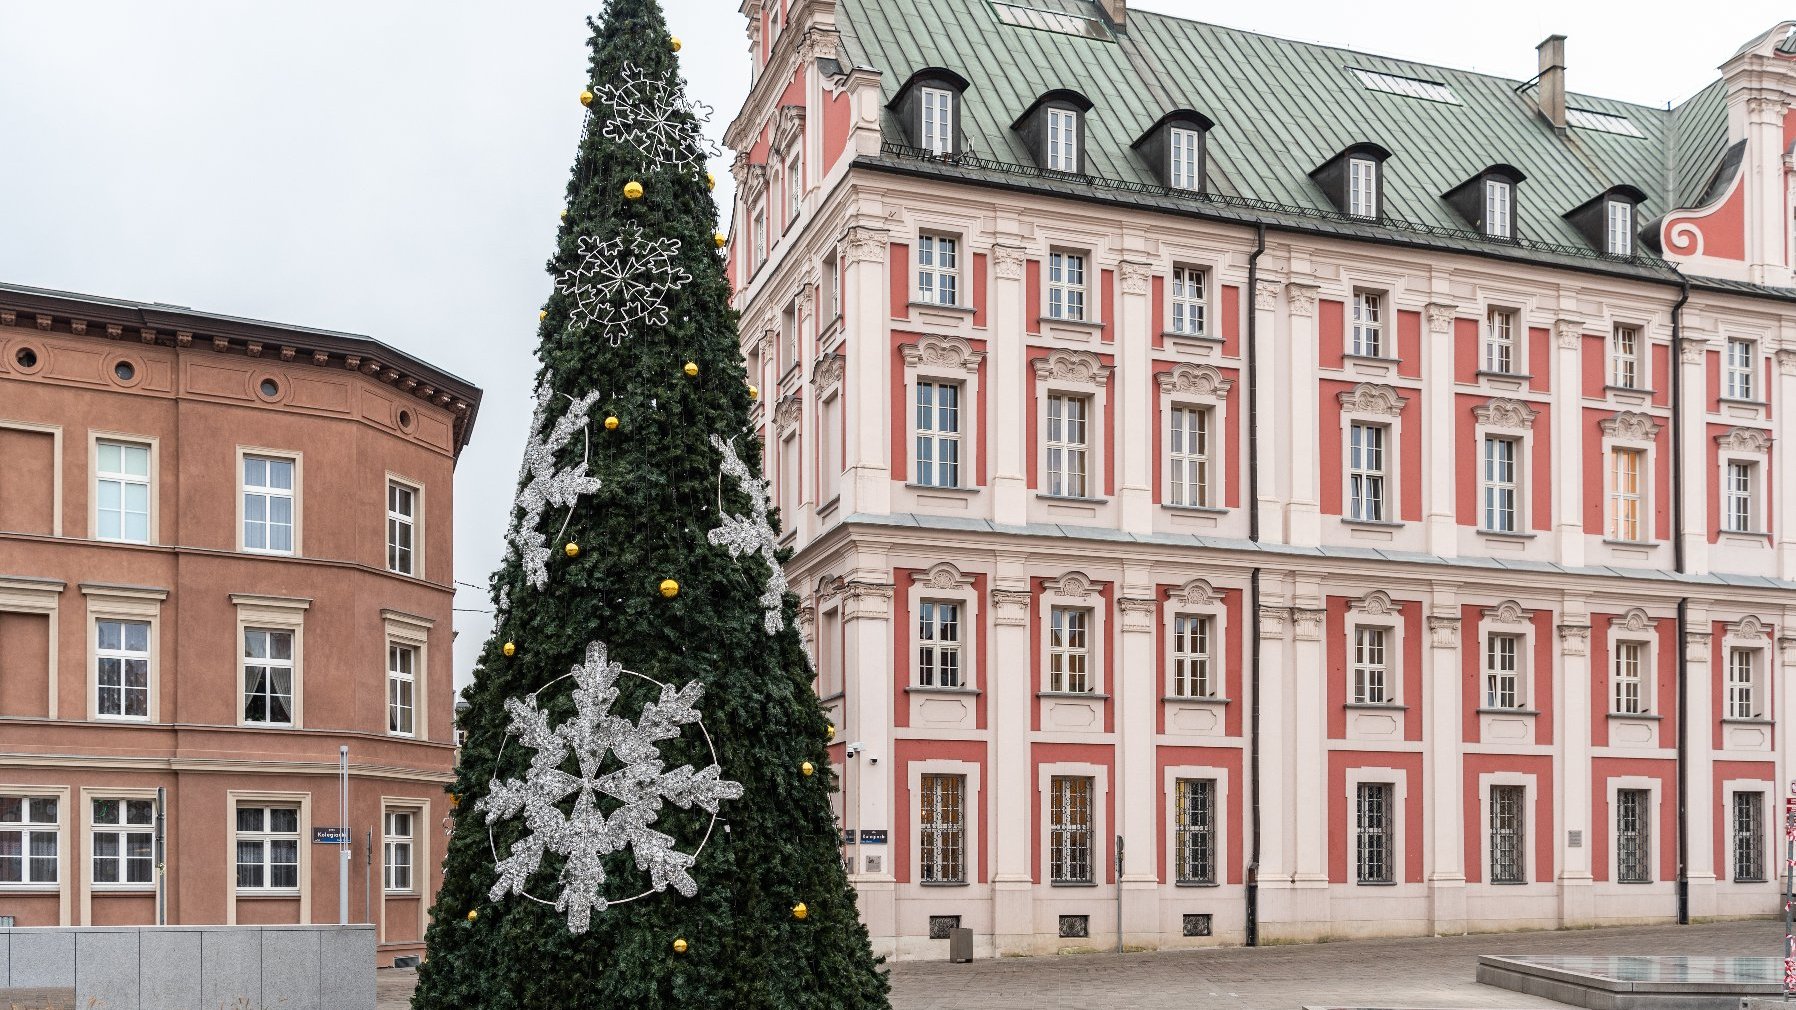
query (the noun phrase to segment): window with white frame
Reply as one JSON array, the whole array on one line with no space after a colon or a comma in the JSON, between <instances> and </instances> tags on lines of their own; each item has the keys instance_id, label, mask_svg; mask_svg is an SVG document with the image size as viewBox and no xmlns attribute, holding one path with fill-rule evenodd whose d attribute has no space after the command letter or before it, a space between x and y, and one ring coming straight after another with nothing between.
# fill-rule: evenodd
<instances>
[{"instance_id":1,"label":"window with white frame","mask_svg":"<svg viewBox=\"0 0 1796 1010\"><path fill-rule=\"evenodd\" d=\"M1481 481L1482 485L1482 529L1493 532L1514 533L1519 532L1519 497L1518 474L1519 441L1513 437L1485 436L1482 441Z\"/></svg>"},{"instance_id":2,"label":"window with white frame","mask_svg":"<svg viewBox=\"0 0 1796 1010\"><path fill-rule=\"evenodd\" d=\"M252 628L245 628L244 633L243 672L244 694L243 722L247 723L273 725L291 725L293 721L294 699L294 637L292 631Z\"/></svg>"},{"instance_id":3,"label":"window with white frame","mask_svg":"<svg viewBox=\"0 0 1796 1010\"><path fill-rule=\"evenodd\" d=\"M953 488L960 487L960 466L961 432L960 409L962 386L957 383L934 381L917 381L916 430L917 483L922 486Z\"/></svg>"},{"instance_id":4,"label":"window with white frame","mask_svg":"<svg viewBox=\"0 0 1796 1010\"><path fill-rule=\"evenodd\" d=\"M386 894L411 893L413 889L414 851L413 845L415 813L410 810L389 810L384 811L383 846L383 889Z\"/></svg>"},{"instance_id":5,"label":"window with white frame","mask_svg":"<svg viewBox=\"0 0 1796 1010\"><path fill-rule=\"evenodd\" d=\"M1074 173L1078 172L1079 132L1079 115L1074 111L1049 107L1046 111L1046 167L1051 170Z\"/></svg>"},{"instance_id":6,"label":"window with white frame","mask_svg":"<svg viewBox=\"0 0 1796 1010\"><path fill-rule=\"evenodd\" d=\"M1387 884L1395 882L1395 788L1392 783L1357 783L1355 794L1355 825L1356 881L1361 884Z\"/></svg>"},{"instance_id":7,"label":"window with white frame","mask_svg":"<svg viewBox=\"0 0 1796 1010\"><path fill-rule=\"evenodd\" d=\"M1171 332L1179 335L1200 336L1207 334L1207 273L1204 269L1192 267L1175 267L1172 272L1170 290Z\"/></svg>"},{"instance_id":8,"label":"window with white frame","mask_svg":"<svg viewBox=\"0 0 1796 1010\"><path fill-rule=\"evenodd\" d=\"M416 573L415 556L415 537L417 517L417 489L397 481L389 481L387 489L387 563L389 571L410 576Z\"/></svg>"},{"instance_id":9,"label":"window with white frame","mask_svg":"<svg viewBox=\"0 0 1796 1010\"><path fill-rule=\"evenodd\" d=\"M797 299L795 298L783 307L781 314L780 329L781 353L782 357L781 368L786 372L791 372L801 365L799 346L800 335Z\"/></svg>"},{"instance_id":10,"label":"window with white frame","mask_svg":"<svg viewBox=\"0 0 1796 1010\"><path fill-rule=\"evenodd\" d=\"M1516 371L1517 355L1517 315L1513 310L1494 308L1488 311L1485 333L1483 371L1510 375Z\"/></svg>"},{"instance_id":11,"label":"window with white frame","mask_svg":"<svg viewBox=\"0 0 1796 1010\"><path fill-rule=\"evenodd\" d=\"M842 282L839 258L834 252L824 258L822 271L825 289L825 306L827 311L826 320L839 320L842 315Z\"/></svg>"},{"instance_id":12,"label":"window with white frame","mask_svg":"<svg viewBox=\"0 0 1796 1010\"><path fill-rule=\"evenodd\" d=\"M236 888L238 892L295 892L299 886L299 809L293 806L239 804L235 811L236 823Z\"/></svg>"},{"instance_id":13,"label":"window with white frame","mask_svg":"<svg viewBox=\"0 0 1796 1010\"><path fill-rule=\"evenodd\" d=\"M149 622L102 619L95 622L96 646L96 712L99 717L148 719L149 710L150 626Z\"/></svg>"},{"instance_id":14,"label":"window with white frame","mask_svg":"<svg viewBox=\"0 0 1796 1010\"><path fill-rule=\"evenodd\" d=\"M1747 461L1729 460L1725 465L1722 511L1722 529L1726 532L1749 533L1754 531L1754 503L1756 482L1756 464Z\"/></svg>"},{"instance_id":15,"label":"window with white frame","mask_svg":"<svg viewBox=\"0 0 1796 1010\"><path fill-rule=\"evenodd\" d=\"M1737 791L1732 794L1731 828L1732 834L1733 871L1732 879L1737 882L1754 882L1767 880L1765 852L1765 793L1761 791Z\"/></svg>"},{"instance_id":16,"label":"window with white frame","mask_svg":"<svg viewBox=\"0 0 1796 1010\"><path fill-rule=\"evenodd\" d=\"M289 458L246 455L243 459L243 543L246 551L290 554L294 548L294 484L295 462Z\"/></svg>"},{"instance_id":17,"label":"window with white frame","mask_svg":"<svg viewBox=\"0 0 1796 1010\"><path fill-rule=\"evenodd\" d=\"M1488 237L1508 240L1513 234L1513 185L1505 180L1487 179L1485 183L1485 232Z\"/></svg>"},{"instance_id":18,"label":"window with white frame","mask_svg":"<svg viewBox=\"0 0 1796 1010\"><path fill-rule=\"evenodd\" d=\"M1357 356L1374 357L1383 357L1387 354L1384 334L1383 295L1377 292L1365 291L1355 291L1353 297L1353 315L1349 353Z\"/></svg>"},{"instance_id":19,"label":"window with white frame","mask_svg":"<svg viewBox=\"0 0 1796 1010\"><path fill-rule=\"evenodd\" d=\"M1651 883L1653 878L1651 863L1651 791L1643 789L1619 789L1616 793L1616 848L1617 878L1619 883Z\"/></svg>"},{"instance_id":20,"label":"window with white frame","mask_svg":"<svg viewBox=\"0 0 1796 1010\"><path fill-rule=\"evenodd\" d=\"M917 667L918 685L923 687L962 688L961 625L960 605L954 602L938 601L921 601L918 606L918 644Z\"/></svg>"},{"instance_id":21,"label":"window with white frame","mask_svg":"<svg viewBox=\"0 0 1796 1010\"><path fill-rule=\"evenodd\" d=\"M149 799L94 798L92 802L92 882L97 886L150 885L154 880L154 844L155 802ZM0 837L5 833L0 826Z\"/></svg>"},{"instance_id":22,"label":"window with white frame","mask_svg":"<svg viewBox=\"0 0 1796 1010\"><path fill-rule=\"evenodd\" d=\"M924 86L920 89L921 145L928 153L937 157L951 155L954 151L953 113L954 93L949 89Z\"/></svg>"},{"instance_id":23,"label":"window with white frame","mask_svg":"<svg viewBox=\"0 0 1796 1010\"><path fill-rule=\"evenodd\" d=\"M965 776L954 774L924 774L921 778L919 805L919 841L920 851L919 882L927 884L966 884L965 851Z\"/></svg>"},{"instance_id":24,"label":"window with white frame","mask_svg":"<svg viewBox=\"0 0 1796 1010\"><path fill-rule=\"evenodd\" d=\"M765 204L757 201L752 216L752 260L750 266L751 272L757 269L766 260L768 236Z\"/></svg>"},{"instance_id":25,"label":"window with white frame","mask_svg":"<svg viewBox=\"0 0 1796 1010\"><path fill-rule=\"evenodd\" d=\"M415 698L418 650L411 646L390 644L387 679L388 712L389 734L411 736L415 731Z\"/></svg>"},{"instance_id":26,"label":"window with white frame","mask_svg":"<svg viewBox=\"0 0 1796 1010\"><path fill-rule=\"evenodd\" d=\"M1379 217L1378 200L1378 162L1368 158L1353 157L1349 159L1349 212L1352 216L1364 218L1375 218Z\"/></svg>"},{"instance_id":27,"label":"window with white frame","mask_svg":"<svg viewBox=\"0 0 1796 1010\"><path fill-rule=\"evenodd\" d=\"M1167 448L1169 469L1168 503L1175 506L1207 507L1212 504L1211 481L1210 477L1212 408L1180 406L1171 409Z\"/></svg>"},{"instance_id":28,"label":"window with white frame","mask_svg":"<svg viewBox=\"0 0 1796 1010\"><path fill-rule=\"evenodd\" d=\"M1633 205L1620 201L1610 201L1607 206L1607 253L1617 256L1631 256L1633 252Z\"/></svg>"},{"instance_id":29,"label":"window with white frame","mask_svg":"<svg viewBox=\"0 0 1796 1010\"><path fill-rule=\"evenodd\" d=\"M1388 704L1393 700L1390 691L1387 661L1387 649L1388 629L1380 626L1358 626L1354 628L1351 694L1354 704Z\"/></svg>"},{"instance_id":30,"label":"window with white frame","mask_svg":"<svg viewBox=\"0 0 1796 1010\"><path fill-rule=\"evenodd\" d=\"M1763 716L1758 683L1759 650L1735 647L1728 650L1725 717L1738 720L1755 719Z\"/></svg>"},{"instance_id":31,"label":"window with white frame","mask_svg":"<svg viewBox=\"0 0 1796 1010\"><path fill-rule=\"evenodd\" d=\"M1049 665L1049 691L1060 693L1090 693L1094 690L1090 676L1090 647L1089 638L1091 611L1085 608L1052 607L1050 617Z\"/></svg>"},{"instance_id":32,"label":"window with white frame","mask_svg":"<svg viewBox=\"0 0 1796 1010\"><path fill-rule=\"evenodd\" d=\"M1172 189L1199 190L1202 183L1199 158L1202 135L1199 131L1187 128L1171 127L1169 133L1171 167L1170 176Z\"/></svg>"},{"instance_id":33,"label":"window with white frame","mask_svg":"<svg viewBox=\"0 0 1796 1010\"><path fill-rule=\"evenodd\" d=\"M1348 515L1353 521L1382 522L1389 519L1386 507L1386 441L1389 431L1387 426L1353 421L1349 428Z\"/></svg>"},{"instance_id":34,"label":"window with white frame","mask_svg":"<svg viewBox=\"0 0 1796 1010\"><path fill-rule=\"evenodd\" d=\"M796 220L800 213L804 191L802 155L796 152L786 164L785 175L787 186L786 200L787 206L787 225Z\"/></svg>"},{"instance_id":35,"label":"window with white frame","mask_svg":"<svg viewBox=\"0 0 1796 1010\"><path fill-rule=\"evenodd\" d=\"M1521 636L1513 634L1491 634L1487 636L1485 652L1485 707L1489 709L1519 709L1522 705L1522 691L1520 661L1523 640Z\"/></svg>"},{"instance_id":36,"label":"window with white frame","mask_svg":"<svg viewBox=\"0 0 1796 1010\"><path fill-rule=\"evenodd\" d=\"M1173 676L1172 695L1179 698L1211 698L1217 695L1212 654L1214 622L1212 616L1181 614L1174 617L1173 636Z\"/></svg>"},{"instance_id":37,"label":"window with white frame","mask_svg":"<svg viewBox=\"0 0 1796 1010\"><path fill-rule=\"evenodd\" d=\"M1046 443L1048 494L1053 496L1082 498L1088 496L1089 424L1091 400L1087 397L1055 393L1048 396Z\"/></svg>"},{"instance_id":38,"label":"window with white frame","mask_svg":"<svg viewBox=\"0 0 1796 1010\"><path fill-rule=\"evenodd\" d=\"M917 268L918 300L923 303L945 306L958 306L958 240L954 237L924 233L918 237Z\"/></svg>"},{"instance_id":39,"label":"window with white frame","mask_svg":"<svg viewBox=\"0 0 1796 1010\"><path fill-rule=\"evenodd\" d=\"M1737 338L1729 338L1726 343L1724 369L1724 396L1729 399L1749 401L1755 399L1754 365L1755 347L1753 341Z\"/></svg>"},{"instance_id":40,"label":"window with white frame","mask_svg":"<svg viewBox=\"0 0 1796 1010\"><path fill-rule=\"evenodd\" d=\"M1626 389L1639 389L1642 384L1642 336L1639 327L1624 325L1614 327L1610 349L1610 385Z\"/></svg>"},{"instance_id":41,"label":"window with white frame","mask_svg":"<svg viewBox=\"0 0 1796 1010\"><path fill-rule=\"evenodd\" d=\"M1093 883L1093 778L1086 776L1052 776L1050 782L1050 879L1055 884Z\"/></svg>"},{"instance_id":42,"label":"window with white frame","mask_svg":"<svg viewBox=\"0 0 1796 1010\"><path fill-rule=\"evenodd\" d=\"M1047 315L1049 319L1071 321L1085 321L1087 317L1087 258L1084 254L1060 251L1050 251L1048 263Z\"/></svg>"},{"instance_id":43,"label":"window with white frame","mask_svg":"<svg viewBox=\"0 0 1796 1010\"><path fill-rule=\"evenodd\" d=\"M1495 785L1490 788L1489 813L1490 881L1497 884L1526 884L1526 820L1525 787L1518 785Z\"/></svg>"},{"instance_id":44,"label":"window with white frame","mask_svg":"<svg viewBox=\"0 0 1796 1010\"><path fill-rule=\"evenodd\" d=\"M59 836L59 799L47 796L0 795L0 887L19 886L56 885L60 880Z\"/></svg>"},{"instance_id":45,"label":"window with white frame","mask_svg":"<svg viewBox=\"0 0 1796 1010\"><path fill-rule=\"evenodd\" d=\"M150 539L150 503L151 497L150 446L143 444L101 440L96 445L97 457L95 483L97 539L147 544Z\"/></svg>"},{"instance_id":46,"label":"window with white frame","mask_svg":"<svg viewBox=\"0 0 1796 1010\"><path fill-rule=\"evenodd\" d=\"M1646 453L1643 449L1616 448L1611 451L1610 535L1618 541L1639 542L1647 538L1644 525L1644 476Z\"/></svg>"},{"instance_id":47,"label":"window with white frame","mask_svg":"<svg viewBox=\"0 0 1796 1010\"><path fill-rule=\"evenodd\" d=\"M1648 646L1646 642L1622 640L1615 644L1613 677L1613 710L1616 714L1631 715L1644 714L1649 711L1646 688Z\"/></svg>"},{"instance_id":48,"label":"window with white frame","mask_svg":"<svg viewBox=\"0 0 1796 1010\"><path fill-rule=\"evenodd\" d=\"M1217 846L1216 824L1217 818L1217 784L1215 779L1178 778L1175 782L1175 837L1176 879L1178 883L1190 885L1212 885L1216 884Z\"/></svg>"}]
</instances>

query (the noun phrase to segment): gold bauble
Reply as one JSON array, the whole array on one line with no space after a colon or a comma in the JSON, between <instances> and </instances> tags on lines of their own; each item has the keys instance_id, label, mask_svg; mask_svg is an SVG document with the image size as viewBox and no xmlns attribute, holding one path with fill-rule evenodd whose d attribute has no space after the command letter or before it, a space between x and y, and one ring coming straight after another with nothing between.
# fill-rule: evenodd
<instances>
[{"instance_id":1,"label":"gold bauble","mask_svg":"<svg viewBox=\"0 0 1796 1010\"><path fill-rule=\"evenodd\" d=\"M684 364L682 371L689 377L696 377L699 373L699 366L694 362L689 361Z\"/></svg>"},{"instance_id":2,"label":"gold bauble","mask_svg":"<svg viewBox=\"0 0 1796 1010\"><path fill-rule=\"evenodd\" d=\"M677 52L681 51L683 43L678 36L672 36L670 39L670 46L673 52Z\"/></svg>"},{"instance_id":3,"label":"gold bauble","mask_svg":"<svg viewBox=\"0 0 1796 1010\"><path fill-rule=\"evenodd\" d=\"M478 918L478 914L477 910L471 910L466 914L467 921L472 922Z\"/></svg>"},{"instance_id":4,"label":"gold bauble","mask_svg":"<svg viewBox=\"0 0 1796 1010\"><path fill-rule=\"evenodd\" d=\"M624 185L623 189L623 193L626 198L632 201L640 199L644 194L644 187L639 181L631 180Z\"/></svg>"},{"instance_id":5,"label":"gold bauble","mask_svg":"<svg viewBox=\"0 0 1796 1010\"><path fill-rule=\"evenodd\" d=\"M614 431L619 427L620 423L619 419L614 416L608 416L604 422L605 429L609 431Z\"/></svg>"},{"instance_id":6,"label":"gold bauble","mask_svg":"<svg viewBox=\"0 0 1796 1010\"><path fill-rule=\"evenodd\" d=\"M707 172L708 189L714 190L716 185L716 177L714 173Z\"/></svg>"},{"instance_id":7,"label":"gold bauble","mask_svg":"<svg viewBox=\"0 0 1796 1010\"><path fill-rule=\"evenodd\" d=\"M548 314L546 310L539 310L539 322L545 320L547 315Z\"/></svg>"},{"instance_id":8,"label":"gold bauble","mask_svg":"<svg viewBox=\"0 0 1796 1010\"><path fill-rule=\"evenodd\" d=\"M659 586L659 590L662 596L669 599L676 597L679 593L680 589L679 583L670 578L662 581Z\"/></svg>"},{"instance_id":9,"label":"gold bauble","mask_svg":"<svg viewBox=\"0 0 1796 1010\"><path fill-rule=\"evenodd\" d=\"M801 920L807 919L809 913L808 908L805 903L800 902L793 906L792 911L794 918Z\"/></svg>"},{"instance_id":10,"label":"gold bauble","mask_svg":"<svg viewBox=\"0 0 1796 1010\"><path fill-rule=\"evenodd\" d=\"M721 249L727 244L728 238L724 233L719 232L714 234L713 240L716 247Z\"/></svg>"},{"instance_id":11,"label":"gold bauble","mask_svg":"<svg viewBox=\"0 0 1796 1010\"><path fill-rule=\"evenodd\" d=\"M515 655L516 647L514 643L509 641L503 644L502 651L506 657L511 657Z\"/></svg>"},{"instance_id":12,"label":"gold bauble","mask_svg":"<svg viewBox=\"0 0 1796 1010\"><path fill-rule=\"evenodd\" d=\"M578 97L583 106L590 106L596 97L591 90L583 90Z\"/></svg>"},{"instance_id":13,"label":"gold bauble","mask_svg":"<svg viewBox=\"0 0 1796 1010\"><path fill-rule=\"evenodd\" d=\"M751 383L748 387L748 391L751 399L758 399L760 394L759 388Z\"/></svg>"},{"instance_id":14,"label":"gold bauble","mask_svg":"<svg viewBox=\"0 0 1796 1010\"><path fill-rule=\"evenodd\" d=\"M815 767L811 762L805 760L801 765L802 774L807 777L814 775Z\"/></svg>"},{"instance_id":15,"label":"gold bauble","mask_svg":"<svg viewBox=\"0 0 1796 1010\"><path fill-rule=\"evenodd\" d=\"M570 558L575 558L579 556L581 552L580 546L575 542L570 541L564 548L565 554Z\"/></svg>"},{"instance_id":16,"label":"gold bauble","mask_svg":"<svg viewBox=\"0 0 1796 1010\"><path fill-rule=\"evenodd\" d=\"M449 793L449 805L453 808L458 808L459 804L459 795L455 793Z\"/></svg>"},{"instance_id":17,"label":"gold bauble","mask_svg":"<svg viewBox=\"0 0 1796 1010\"><path fill-rule=\"evenodd\" d=\"M836 728L833 723L827 724L826 735L826 740L833 740L836 734Z\"/></svg>"},{"instance_id":18,"label":"gold bauble","mask_svg":"<svg viewBox=\"0 0 1796 1010\"><path fill-rule=\"evenodd\" d=\"M564 221L568 218L569 214L569 210L565 207L560 213L560 219Z\"/></svg>"},{"instance_id":19,"label":"gold bauble","mask_svg":"<svg viewBox=\"0 0 1796 1010\"><path fill-rule=\"evenodd\" d=\"M673 951L680 954L686 953L688 949L688 942L683 938L676 938L672 944Z\"/></svg>"}]
</instances>

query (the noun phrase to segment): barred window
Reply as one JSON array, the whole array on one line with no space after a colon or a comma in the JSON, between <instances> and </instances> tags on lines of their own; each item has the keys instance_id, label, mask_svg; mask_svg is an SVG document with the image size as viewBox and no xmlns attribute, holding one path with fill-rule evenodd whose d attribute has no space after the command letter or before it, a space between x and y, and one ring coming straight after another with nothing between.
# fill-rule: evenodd
<instances>
[{"instance_id":1,"label":"barred window","mask_svg":"<svg viewBox=\"0 0 1796 1010\"><path fill-rule=\"evenodd\" d=\"M965 777L961 775L927 774L922 776L919 814L920 882L936 884L965 884L965 834L964 811Z\"/></svg>"},{"instance_id":2,"label":"barred window","mask_svg":"<svg viewBox=\"0 0 1796 1010\"><path fill-rule=\"evenodd\" d=\"M1651 791L1636 789L1617 790L1616 813L1617 876L1620 883L1652 883L1650 831Z\"/></svg>"},{"instance_id":3,"label":"barred window","mask_svg":"<svg viewBox=\"0 0 1796 1010\"><path fill-rule=\"evenodd\" d=\"M1641 714L1647 711L1644 689L1644 679L1646 644L1638 641L1623 641L1616 644L1614 671L1614 713L1628 715Z\"/></svg>"},{"instance_id":4,"label":"barred window","mask_svg":"<svg viewBox=\"0 0 1796 1010\"><path fill-rule=\"evenodd\" d=\"M1211 885L1216 883L1216 781L1211 779L1178 779L1176 783L1175 804L1177 879L1179 883Z\"/></svg>"},{"instance_id":5,"label":"barred window","mask_svg":"<svg viewBox=\"0 0 1796 1010\"><path fill-rule=\"evenodd\" d=\"M1174 620L1173 663L1173 696L1184 698L1207 698L1216 696L1216 687L1212 674L1212 618L1200 615L1177 615Z\"/></svg>"},{"instance_id":6,"label":"barred window","mask_svg":"<svg viewBox=\"0 0 1796 1010\"><path fill-rule=\"evenodd\" d=\"M1513 785L1501 785L1490 788L1490 879L1492 883L1520 884L1526 882L1525 823L1525 787Z\"/></svg>"},{"instance_id":7,"label":"barred window","mask_svg":"<svg viewBox=\"0 0 1796 1010\"><path fill-rule=\"evenodd\" d=\"M918 685L924 687L958 688L962 686L959 605L951 602L925 601L919 604L918 639Z\"/></svg>"},{"instance_id":8,"label":"barred window","mask_svg":"<svg viewBox=\"0 0 1796 1010\"><path fill-rule=\"evenodd\" d=\"M1386 659L1387 629L1380 627L1356 627L1354 637L1352 697L1355 704L1388 704L1391 700L1388 685Z\"/></svg>"},{"instance_id":9,"label":"barred window","mask_svg":"<svg viewBox=\"0 0 1796 1010\"><path fill-rule=\"evenodd\" d=\"M1089 630L1091 611L1080 608L1054 607L1051 612L1051 632L1049 658L1049 690L1054 692L1087 693L1092 692L1089 663Z\"/></svg>"},{"instance_id":10,"label":"barred window","mask_svg":"<svg viewBox=\"0 0 1796 1010\"><path fill-rule=\"evenodd\" d=\"M1393 883L1395 879L1394 785L1388 783L1360 783L1356 792L1356 880L1362 884L1376 884Z\"/></svg>"},{"instance_id":11,"label":"barred window","mask_svg":"<svg viewBox=\"0 0 1796 1010\"><path fill-rule=\"evenodd\" d=\"M1090 777L1070 776L1053 776L1050 785L1050 878L1053 883L1093 883L1093 837L1092 804L1093 781Z\"/></svg>"},{"instance_id":12,"label":"barred window","mask_svg":"<svg viewBox=\"0 0 1796 1010\"><path fill-rule=\"evenodd\" d=\"M1732 795L1733 879L1738 882L1766 880L1765 839L1765 815L1764 792L1743 790Z\"/></svg>"}]
</instances>

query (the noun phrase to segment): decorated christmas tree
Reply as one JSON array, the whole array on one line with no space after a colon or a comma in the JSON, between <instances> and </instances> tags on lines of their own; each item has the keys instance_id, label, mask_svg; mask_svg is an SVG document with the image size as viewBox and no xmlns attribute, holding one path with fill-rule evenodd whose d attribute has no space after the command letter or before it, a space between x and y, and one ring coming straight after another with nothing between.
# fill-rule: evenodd
<instances>
[{"instance_id":1,"label":"decorated christmas tree","mask_svg":"<svg viewBox=\"0 0 1796 1010\"><path fill-rule=\"evenodd\" d=\"M887 993L840 860L826 748L833 731L816 700L780 563L750 410L757 393L746 381L726 282L701 126L708 111L685 99L674 40L655 0L611 0L594 29L586 121L551 273L556 285L541 316L537 400L503 565L492 581L496 626L476 671L453 798L453 827L414 1007L420 1010L580 1010L584 1008L883 1008Z\"/></svg>"}]
</instances>

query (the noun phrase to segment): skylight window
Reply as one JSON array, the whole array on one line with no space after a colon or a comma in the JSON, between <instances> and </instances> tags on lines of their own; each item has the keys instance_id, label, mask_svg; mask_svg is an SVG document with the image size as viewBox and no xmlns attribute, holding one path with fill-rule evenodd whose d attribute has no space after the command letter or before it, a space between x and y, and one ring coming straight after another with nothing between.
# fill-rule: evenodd
<instances>
[{"instance_id":1,"label":"skylight window","mask_svg":"<svg viewBox=\"0 0 1796 1010\"><path fill-rule=\"evenodd\" d=\"M997 18L1004 23L1014 26L1103 41L1112 41L1107 29L1098 20L1053 11L1049 11L992 0L991 6Z\"/></svg>"},{"instance_id":2,"label":"skylight window","mask_svg":"<svg viewBox=\"0 0 1796 1010\"><path fill-rule=\"evenodd\" d=\"M1363 85L1369 89L1396 95L1455 105L1461 104L1448 85L1438 82L1371 71L1358 68L1349 68L1358 76Z\"/></svg>"},{"instance_id":3,"label":"skylight window","mask_svg":"<svg viewBox=\"0 0 1796 1010\"><path fill-rule=\"evenodd\" d=\"M1644 134L1628 118L1619 115L1572 107L1567 108L1567 121L1570 126L1636 138L1643 138Z\"/></svg>"}]
</instances>

